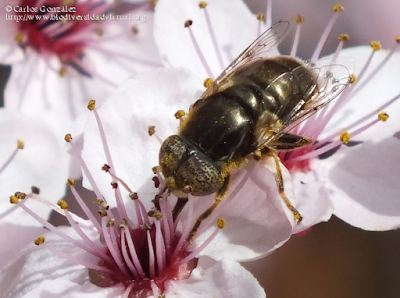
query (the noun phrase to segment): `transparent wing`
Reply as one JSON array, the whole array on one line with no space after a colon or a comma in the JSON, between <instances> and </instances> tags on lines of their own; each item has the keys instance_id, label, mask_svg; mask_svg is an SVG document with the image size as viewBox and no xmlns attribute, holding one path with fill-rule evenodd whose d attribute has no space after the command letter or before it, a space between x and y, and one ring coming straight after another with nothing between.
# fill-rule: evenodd
<instances>
[{"instance_id":1,"label":"transparent wing","mask_svg":"<svg viewBox=\"0 0 400 298\"><path fill-rule=\"evenodd\" d=\"M252 62L268 57L268 53L279 45L290 31L292 21L279 21L263 33L228 66L214 81L212 85L202 94L201 98L205 98L208 96L224 89L224 86L229 85L229 81L233 78L238 70Z\"/></svg>"},{"instance_id":2,"label":"transparent wing","mask_svg":"<svg viewBox=\"0 0 400 298\"><path fill-rule=\"evenodd\" d=\"M318 68L313 68L318 75L317 79L318 85L318 91L315 97L314 97L309 101L295 114L285 123L284 128L285 131L289 131L293 128L324 107L340 94L348 85L350 81L350 74L348 69L342 65L329 65Z\"/></svg>"},{"instance_id":3,"label":"transparent wing","mask_svg":"<svg viewBox=\"0 0 400 298\"><path fill-rule=\"evenodd\" d=\"M311 68L314 72L316 76L314 82L310 83L303 82L307 87L303 90L304 98L296 102L281 104L277 110L273 111L268 111L264 118L260 117L260 123L257 123L256 134L258 136L257 143L258 148L266 147L270 143L277 139L285 133L286 133L324 107L342 92L350 82L350 75L348 69L341 65L328 65L317 68L318 67ZM278 78L268 87L273 88L273 84L281 84L294 77L293 74L297 73L302 73L301 68L307 66L301 66L288 73L286 73ZM294 89L288 89L287 92L293 92ZM301 75L296 77L301 81ZM292 93L291 97L296 95Z\"/></svg>"}]
</instances>

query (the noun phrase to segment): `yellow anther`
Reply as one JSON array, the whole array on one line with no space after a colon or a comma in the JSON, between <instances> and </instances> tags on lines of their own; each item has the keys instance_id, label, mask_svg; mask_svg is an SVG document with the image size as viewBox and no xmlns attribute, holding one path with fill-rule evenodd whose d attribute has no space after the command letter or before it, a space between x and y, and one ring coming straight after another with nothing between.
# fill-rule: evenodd
<instances>
[{"instance_id":1,"label":"yellow anther","mask_svg":"<svg viewBox=\"0 0 400 298\"><path fill-rule=\"evenodd\" d=\"M89 101L87 107L90 111L93 111L96 107L96 101L92 99L90 100Z\"/></svg>"},{"instance_id":2,"label":"yellow anther","mask_svg":"<svg viewBox=\"0 0 400 298\"><path fill-rule=\"evenodd\" d=\"M72 187L74 187L76 184L76 180L73 178L69 178L67 181L67 186Z\"/></svg>"},{"instance_id":3,"label":"yellow anther","mask_svg":"<svg viewBox=\"0 0 400 298\"><path fill-rule=\"evenodd\" d=\"M347 144L349 142L350 138L350 134L345 130L340 134L340 139L343 144Z\"/></svg>"},{"instance_id":4,"label":"yellow anther","mask_svg":"<svg viewBox=\"0 0 400 298\"><path fill-rule=\"evenodd\" d=\"M256 160L260 160L262 156L262 154L260 150L256 150L254 153L254 159Z\"/></svg>"},{"instance_id":5,"label":"yellow anther","mask_svg":"<svg viewBox=\"0 0 400 298\"><path fill-rule=\"evenodd\" d=\"M356 82L357 78L354 74L351 74L349 77L349 83L352 84Z\"/></svg>"},{"instance_id":6,"label":"yellow anther","mask_svg":"<svg viewBox=\"0 0 400 298\"><path fill-rule=\"evenodd\" d=\"M265 15L262 13L258 13L257 16L257 20L262 21L265 19Z\"/></svg>"},{"instance_id":7,"label":"yellow anther","mask_svg":"<svg viewBox=\"0 0 400 298\"><path fill-rule=\"evenodd\" d=\"M67 73L67 69L65 67L61 67L59 71L58 72L58 73L60 77L64 77L66 74Z\"/></svg>"},{"instance_id":8,"label":"yellow anther","mask_svg":"<svg viewBox=\"0 0 400 298\"><path fill-rule=\"evenodd\" d=\"M99 37L103 36L104 32L104 29L102 28L97 28L95 31L96 35L100 36Z\"/></svg>"},{"instance_id":9,"label":"yellow anther","mask_svg":"<svg viewBox=\"0 0 400 298\"><path fill-rule=\"evenodd\" d=\"M149 126L148 127L148 132L149 136L150 136L154 135L156 131L155 126L151 125Z\"/></svg>"},{"instance_id":10,"label":"yellow anther","mask_svg":"<svg viewBox=\"0 0 400 298\"><path fill-rule=\"evenodd\" d=\"M109 219L107 223L107 227L113 227L115 223L115 219L114 218L110 218L112 219Z\"/></svg>"},{"instance_id":11,"label":"yellow anther","mask_svg":"<svg viewBox=\"0 0 400 298\"><path fill-rule=\"evenodd\" d=\"M208 3L203 1L202 0L199 4L199 7L203 9L204 8L208 5Z\"/></svg>"},{"instance_id":12,"label":"yellow anther","mask_svg":"<svg viewBox=\"0 0 400 298\"><path fill-rule=\"evenodd\" d=\"M371 41L370 44L374 51L377 51L381 49L381 45L379 41Z\"/></svg>"},{"instance_id":13,"label":"yellow anther","mask_svg":"<svg viewBox=\"0 0 400 298\"><path fill-rule=\"evenodd\" d=\"M219 219L218 217L217 224L218 228L222 229L226 227L226 220L224 218L220 217Z\"/></svg>"},{"instance_id":14,"label":"yellow anther","mask_svg":"<svg viewBox=\"0 0 400 298\"><path fill-rule=\"evenodd\" d=\"M185 28L190 27L193 23L193 21L189 19L187 20L186 20L184 24Z\"/></svg>"},{"instance_id":15,"label":"yellow anther","mask_svg":"<svg viewBox=\"0 0 400 298\"><path fill-rule=\"evenodd\" d=\"M44 244L45 240L45 237L43 236L39 236L34 242L34 244L38 246Z\"/></svg>"},{"instance_id":16,"label":"yellow anther","mask_svg":"<svg viewBox=\"0 0 400 298\"><path fill-rule=\"evenodd\" d=\"M183 110L178 110L174 115L176 119L181 119L184 115L185 117L185 111Z\"/></svg>"},{"instance_id":17,"label":"yellow anther","mask_svg":"<svg viewBox=\"0 0 400 298\"><path fill-rule=\"evenodd\" d=\"M18 199L15 195L11 195L10 198L10 203L13 204L17 204L19 200Z\"/></svg>"},{"instance_id":18,"label":"yellow anther","mask_svg":"<svg viewBox=\"0 0 400 298\"><path fill-rule=\"evenodd\" d=\"M335 4L332 9L334 12L340 12L344 10L344 7L343 6L339 4Z\"/></svg>"},{"instance_id":19,"label":"yellow anther","mask_svg":"<svg viewBox=\"0 0 400 298\"><path fill-rule=\"evenodd\" d=\"M132 25L131 32L135 35L137 35L139 33L139 29L135 24L133 27Z\"/></svg>"},{"instance_id":20,"label":"yellow anther","mask_svg":"<svg viewBox=\"0 0 400 298\"><path fill-rule=\"evenodd\" d=\"M57 204L61 209L66 210L68 207L68 203L64 200L58 200Z\"/></svg>"},{"instance_id":21,"label":"yellow anther","mask_svg":"<svg viewBox=\"0 0 400 298\"><path fill-rule=\"evenodd\" d=\"M150 0L149 2L149 6L151 10L154 10L155 7L158 1L159 0Z\"/></svg>"},{"instance_id":22,"label":"yellow anther","mask_svg":"<svg viewBox=\"0 0 400 298\"><path fill-rule=\"evenodd\" d=\"M378 115L378 119L383 122L386 122L388 120L389 116L388 114L384 112L380 112Z\"/></svg>"},{"instance_id":23,"label":"yellow anther","mask_svg":"<svg viewBox=\"0 0 400 298\"><path fill-rule=\"evenodd\" d=\"M14 196L16 196L18 200L24 200L26 198L26 194L21 192L15 192Z\"/></svg>"},{"instance_id":24,"label":"yellow anther","mask_svg":"<svg viewBox=\"0 0 400 298\"><path fill-rule=\"evenodd\" d=\"M105 202L101 199L97 198L94 200L94 203L98 205L101 205Z\"/></svg>"},{"instance_id":25,"label":"yellow anther","mask_svg":"<svg viewBox=\"0 0 400 298\"><path fill-rule=\"evenodd\" d=\"M348 42L350 40L350 36L348 34L344 33L345 34L341 34L338 36L338 40L345 42Z\"/></svg>"},{"instance_id":26,"label":"yellow anther","mask_svg":"<svg viewBox=\"0 0 400 298\"><path fill-rule=\"evenodd\" d=\"M38 187L34 186L32 186L31 189L32 193L38 195L40 194L40 189Z\"/></svg>"},{"instance_id":27,"label":"yellow anther","mask_svg":"<svg viewBox=\"0 0 400 298\"><path fill-rule=\"evenodd\" d=\"M213 81L211 78L206 78L204 81L203 86L204 84L204 87L208 88L212 85Z\"/></svg>"},{"instance_id":28,"label":"yellow anther","mask_svg":"<svg viewBox=\"0 0 400 298\"><path fill-rule=\"evenodd\" d=\"M153 208L154 209L149 210L147 215L150 217L152 217L159 221L163 219L161 212Z\"/></svg>"},{"instance_id":29,"label":"yellow anther","mask_svg":"<svg viewBox=\"0 0 400 298\"><path fill-rule=\"evenodd\" d=\"M134 200L138 199L138 194L135 192L133 192L129 194L130 199Z\"/></svg>"},{"instance_id":30,"label":"yellow anther","mask_svg":"<svg viewBox=\"0 0 400 298\"><path fill-rule=\"evenodd\" d=\"M103 209L100 209L98 212L101 217L103 217L107 216L107 211Z\"/></svg>"},{"instance_id":31,"label":"yellow anther","mask_svg":"<svg viewBox=\"0 0 400 298\"><path fill-rule=\"evenodd\" d=\"M24 34L21 32L19 31L15 34L14 39L18 44L22 44L24 42L25 38Z\"/></svg>"},{"instance_id":32,"label":"yellow anther","mask_svg":"<svg viewBox=\"0 0 400 298\"><path fill-rule=\"evenodd\" d=\"M21 140L17 140L17 148L20 149L24 149L24 142Z\"/></svg>"},{"instance_id":33,"label":"yellow anther","mask_svg":"<svg viewBox=\"0 0 400 298\"><path fill-rule=\"evenodd\" d=\"M296 22L299 23L304 23L305 20L303 16L299 14L298 14L296 18Z\"/></svg>"},{"instance_id":34,"label":"yellow anther","mask_svg":"<svg viewBox=\"0 0 400 298\"><path fill-rule=\"evenodd\" d=\"M398 35L395 37L395 41L398 43L400 43L400 35Z\"/></svg>"},{"instance_id":35,"label":"yellow anther","mask_svg":"<svg viewBox=\"0 0 400 298\"><path fill-rule=\"evenodd\" d=\"M66 142L70 142L72 139L72 135L69 133L65 135L64 139Z\"/></svg>"},{"instance_id":36,"label":"yellow anther","mask_svg":"<svg viewBox=\"0 0 400 298\"><path fill-rule=\"evenodd\" d=\"M153 173L156 174L162 171L162 170L161 166L154 166L152 169Z\"/></svg>"}]
</instances>

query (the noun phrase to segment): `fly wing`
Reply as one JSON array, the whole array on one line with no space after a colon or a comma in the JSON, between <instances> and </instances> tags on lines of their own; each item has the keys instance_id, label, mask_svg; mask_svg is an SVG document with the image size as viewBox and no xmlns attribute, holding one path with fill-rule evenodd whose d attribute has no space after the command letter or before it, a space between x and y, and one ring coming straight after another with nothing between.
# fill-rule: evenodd
<instances>
[{"instance_id":1,"label":"fly wing","mask_svg":"<svg viewBox=\"0 0 400 298\"><path fill-rule=\"evenodd\" d=\"M348 69L341 65L329 65L318 68L312 68L306 64L298 67L289 72L283 74L277 78L268 86L267 90L278 103L275 109L267 110L259 119L256 125L255 135L257 136L257 148L261 149L268 146L283 135L324 107L329 103L343 91L349 83L350 77ZM281 89L282 85L286 87L284 94L284 99L293 99L287 100L280 99L280 94L272 91ZM315 76L311 82L305 70L314 72ZM293 100L301 94L303 97L298 100ZM297 83L293 82L296 78Z\"/></svg>"},{"instance_id":2,"label":"fly wing","mask_svg":"<svg viewBox=\"0 0 400 298\"><path fill-rule=\"evenodd\" d=\"M290 31L291 23L290 21L279 21L263 33L228 66L214 81L212 85L202 94L201 98L205 98L215 93L225 89L233 84L232 80L240 71L245 66L249 66L249 63L256 62L257 60L261 60L267 57L270 51L278 46ZM256 67L258 63L253 63L254 67Z\"/></svg>"}]
</instances>

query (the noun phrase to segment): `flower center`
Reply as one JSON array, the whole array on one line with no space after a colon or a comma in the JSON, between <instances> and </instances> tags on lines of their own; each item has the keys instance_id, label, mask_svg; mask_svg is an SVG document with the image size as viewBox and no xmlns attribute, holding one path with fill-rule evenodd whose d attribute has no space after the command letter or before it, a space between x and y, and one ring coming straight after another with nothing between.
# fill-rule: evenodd
<instances>
[{"instance_id":1,"label":"flower center","mask_svg":"<svg viewBox=\"0 0 400 298\"><path fill-rule=\"evenodd\" d=\"M77 1L53 0L37 0L34 7L31 0L22 0L15 13L22 21L18 22L18 31L15 37L16 42L24 49L31 48L43 55L57 56L63 63L71 63L77 58L81 58L84 53L84 49L89 40L88 35L97 29L100 34L98 25L92 20L94 17L109 11L111 6L98 2L88 1L84 3Z\"/></svg>"}]
</instances>

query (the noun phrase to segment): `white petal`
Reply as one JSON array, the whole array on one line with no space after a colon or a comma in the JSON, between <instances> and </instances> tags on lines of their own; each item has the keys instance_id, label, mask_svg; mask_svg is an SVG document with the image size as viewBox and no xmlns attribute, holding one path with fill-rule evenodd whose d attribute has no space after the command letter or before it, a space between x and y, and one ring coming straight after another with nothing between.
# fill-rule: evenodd
<instances>
[{"instance_id":1,"label":"white petal","mask_svg":"<svg viewBox=\"0 0 400 298\"><path fill-rule=\"evenodd\" d=\"M34 297L49 298L69 297L78 298L111 298L120 297L124 292L124 288L116 286L114 287L101 288L94 285L89 282L82 284L75 282L59 278L44 280L37 284L35 288L24 295L17 297L26 298Z\"/></svg>"},{"instance_id":2,"label":"white petal","mask_svg":"<svg viewBox=\"0 0 400 298\"><path fill-rule=\"evenodd\" d=\"M199 76L204 79L208 77L215 77L219 75L225 67L256 39L257 35L258 22L243 2L237 0L233 1L229 0L214 1L208 3L207 9L216 38L219 50L224 64L221 66L218 60L207 24L204 10L199 8L199 1L178 0L162 0L157 3L155 15L155 26L154 35L162 58L166 64L175 67L186 67L193 71ZM184 27L184 22L190 18L193 22L191 29L212 73L212 76L206 71L196 51L189 34L189 29Z\"/></svg>"},{"instance_id":3,"label":"white petal","mask_svg":"<svg viewBox=\"0 0 400 298\"><path fill-rule=\"evenodd\" d=\"M22 60L24 56L23 51L17 44L15 40L15 36L17 32L20 23L15 20L9 20L14 17L14 7L20 2L13 0L3 0L2 5L0 11L0 27L4 30L0 30L0 64L10 64ZM7 9L11 8L10 13Z\"/></svg>"},{"instance_id":4,"label":"white petal","mask_svg":"<svg viewBox=\"0 0 400 298\"><path fill-rule=\"evenodd\" d=\"M255 162L246 167L246 169L239 172L240 177L235 180L230 187L232 193L235 189L249 170L250 176L233 200L229 199L231 195L227 197L228 204L221 204L217 213L203 224L207 225L211 221L211 227L204 233L199 235L197 243L202 244L216 228L216 217L223 217L226 221L226 227L220 231L217 237L202 251L200 255L207 255L215 259L228 258L240 261L259 258L279 247L290 238L294 224L293 215L288 209L279 195L275 175L271 172L275 172L275 165L271 157L265 164ZM213 203L214 195L207 197L190 198L195 200L194 216L197 216ZM286 169L282 167L285 182L285 191L289 198L293 198L293 191L289 175Z\"/></svg>"},{"instance_id":5,"label":"white petal","mask_svg":"<svg viewBox=\"0 0 400 298\"><path fill-rule=\"evenodd\" d=\"M89 277L87 268L57 256L52 252L45 248L45 245L52 245L57 250L67 253L76 258L88 262L96 263L96 258L90 255L82 250L59 238L59 236L50 233L45 236L46 238L44 246L36 246L32 243L14 260L4 267L0 273L0 286L4 298L28 297L31 291L41 292L37 297L45 295L48 289L42 287L46 280L60 279L58 283L62 288L64 281L78 284L83 284L89 282ZM71 228L61 229L75 239L75 236ZM94 241L96 233L87 233Z\"/></svg>"},{"instance_id":6,"label":"white petal","mask_svg":"<svg viewBox=\"0 0 400 298\"><path fill-rule=\"evenodd\" d=\"M40 227L22 227L21 225L9 224L3 221L0 225L0 267L1 268L19 253L23 248L36 239L43 233L47 232L44 228Z\"/></svg>"},{"instance_id":7,"label":"white petal","mask_svg":"<svg viewBox=\"0 0 400 298\"><path fill-rule=\"evenodd\" d=\"M400 173L400 141L395 138L389 138L379 142L370 141L354 147L342 149L328 159L315 164L322 178L326 180L327 187L332 190L330 196L334 205L334 214L345 221L354 226L369 230L374 230L378 231L394 229L400 227L400 203L399 199L400 187L398 180Z\"/></svg>"},{"instance_id":8,"label":"white petal","mask_svg":"<svg viewBox=\"0 0 400 298\"><path fill-rule=\"evenodd\" d=\"M315 180L308 176L314 175L311 172L307 174L298 173L292 174L295 196L295 204L297 209L303 217L302 222L294 227L293 233L296 234L306 230L315 225L321 222L324 222L329 220L334 210L333 205L329 196L328 190L322 181L311 181Z\"/></svg>"},{"instance_id":9,"label":"white petal","mask_svg":"<svg viewBox=\"0 0 400 298\"><path fill-rule=\"evenodd\" d=\"M400 93L398 76L400 72L400 53L396 51L383 68L378 71L376 69L387 56L389 50L382 50L375 53L372 62L364 76L354 84L355 89L348 97L349 101L337 112L324 132L324 134L329 134L335 131L339 131L346 128L352 123L364 116L379 109L385 103ZM395 117L400 109L400 98L395 103L384 109L390 116L387 122L377 124L355 137L354 140L381 140L393 135L396 132L400 131L400 117ZM371 47L364 46L351 48L342 51L341 58L350 60L354 60L355 72L356 77L360 72L372 51ZM376 74L369 82L364 85L365 80L372 74ZM358 85L363 85L363 87L357 91ZM372 116L369 121L374 120Z\"/></svg>"},{"instance_id":10,"label":"white petal","mask_svg":"<svg viewBox=\"0 0 400 298\"><path fill-rule=\"evenodd\" d=\"M4 163L16 148L18 139L22 140L25 144L25 148L18 151L14 159L5 169L0 175L0 197L2 197L0 208L0 214L11 207L8 200L6 198L18 191L27 193L31 193L31 187L35 186L40 188L42 197L50 201L55 202L64 196L66 189L66 181L68 177L68 155L65 150L62 140L57 139L53 130L41 121L41 119L31 118L19 113L6 110L0 110L0 148L1 156L0 165ZM41 226L37 222L28 215L21 209L17 208L14 212L0 220L10 222L15 224ZM28 200L27 204L40 215L46 218L51 210L36 202L29 202Z\"/></svg>"},{"instance_id":11,"label":"white petal","mask_svg":"<svg viewBox=\"0 0 400 298\"><path fill-rule=\"evenodd\" d=\"M191 297L195 298L210 297L214 297L229 298L233 297L237 298L254 297L266 297L264 290L253 276L239 264L230 260L224 259L207 269L203 269L199 267L192 271L191 275L187 280L171 281L166 285L166 297Z\"/></svg>"},{"instance_id":12,"label":"white petal","mask_svg":"<svg viewBox=\"0 0 400 298\"><path fill-rule=\"evenodd\" d=\"M154 187L152 168L158 164L158 155L161 143L168 135L176 134L179 123L173 116L178 109L186 109L192 104L202 91L202 81L186 70L180 69L160 69L139 75L134 79L130 79L117 90L106 103L97 109L103 125L115 167L114 171L135 191L143 198L153 199L158 192ZM83 156L100 188L103 195L107 198L113 198L113 191L110 186L111 181L109 175L100 170L104 163L108 163L104 153L102 142L94 116L90 115L88 124L85 130ZM148 136L148 125L156 125L156 136ZM85 178L84 187L90 187Z\"/></svg>"}]
</instances>

